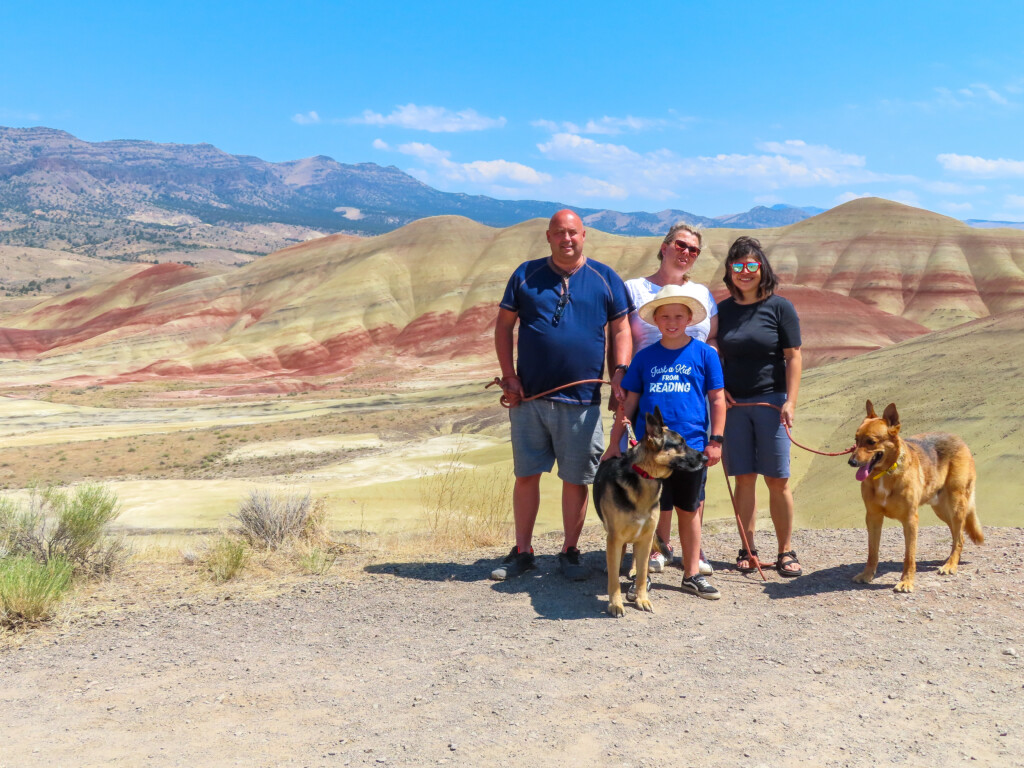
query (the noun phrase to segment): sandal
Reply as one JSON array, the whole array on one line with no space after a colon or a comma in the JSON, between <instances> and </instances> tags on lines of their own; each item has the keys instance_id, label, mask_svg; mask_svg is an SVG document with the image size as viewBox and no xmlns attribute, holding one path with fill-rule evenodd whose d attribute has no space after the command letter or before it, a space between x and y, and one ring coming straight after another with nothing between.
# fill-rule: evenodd
<instances>
[{"instance_id":1,"label":"sandal","mask_svg":"<svg viewBox=\"0 0 1024 768\"><path fill-rule=\"evenodd\" d=\"M779 553L775 564L775 568L779 575L789 578L795 578L802 575L802 569L797 558L796 551L791 551ZM795 569L786 567L796 565Z\"/></svg>"},{"instance_id":2,"label":"sandal","mask_svg":"<svg viewBox=\"0 0 1024 768\"><path fill-rule=\"evenodd\" d=\"M736 568L741 573L749 573L758 570L756 565L758 552L756 549L748 552L746 549L739 549L736 561ZM745 561L748 562L748 566L741 566L740 563Z\"/></svg>"}]
</instances>

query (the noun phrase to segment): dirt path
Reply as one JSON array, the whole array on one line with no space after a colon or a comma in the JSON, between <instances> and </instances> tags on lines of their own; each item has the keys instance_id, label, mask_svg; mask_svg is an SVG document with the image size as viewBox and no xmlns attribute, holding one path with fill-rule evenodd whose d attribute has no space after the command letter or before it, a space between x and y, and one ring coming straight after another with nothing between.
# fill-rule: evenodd
<instances>
[{"instance_id":1,"label":"dirt path","mask_svg":"<svg viewBox=\"0 0 1024 768\"><path fill-rule=\"evenodd\" d=\"M868 588L851 584L865 553L864 531L799 531L795 541L808 574L791 582L770 573L767 584L727 569L733 535L706 536L723 599L712 604L680 593L676 568L655 576L653 616L629 608L621 621L606 617L603 574L569 585L555 572L555 539L541 540L538 575L503 584L485 580L497 551L433 564L379 559L364 568L297 584L277 596L258 599L229 586L200 596L170 582L151 594L140 585L125 610L80 617L0 651L0 766L380 766L673 766L1024 766L1024 588L1024 529L988 529L985 547L969 545L959 577L939 578L936 569L948 550L947 529L923 528L917 592L894 595L903 546L899 530L885 529L879 579ZM588 562L602 560L599 532L587 529Z\"/></svg>"}]
</instances>

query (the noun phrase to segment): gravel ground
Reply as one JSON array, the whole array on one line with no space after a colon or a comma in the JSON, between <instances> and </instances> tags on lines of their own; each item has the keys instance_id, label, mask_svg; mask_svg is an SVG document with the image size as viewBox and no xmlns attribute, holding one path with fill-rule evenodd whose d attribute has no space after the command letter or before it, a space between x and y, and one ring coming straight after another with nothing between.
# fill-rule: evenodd
<instances>
[{"instance_id":1,"label":"gravel ground","mask_svg":"<svg viewBox=\"0 0 1024 768\"><path fill-rule=\"evenodd\" d=\"M537 543L539 571L505 584L486 580L499 550L431 562L384 559L283 585L277 594L230 586L193 592L169 579L159 589L136 585L123 606L87 611L0 648L0 766L360 766L491 765L628 766L1024 766L1024 589L1024 528L987 528L985 546L967 545L959 576L939 577L937 569L949 550L946 527L921 528L917 590L909 596L892 593L900 568L902 533L885 529L879 578L870 587L851 583L867 552L865 531L798 531L794 539L806 575L790 581L768 571L768 582L731 570L735 534L705 536L723 599L712 603L681 593L675 567L654 576L654 615L631 608L618 621L607 616L601 531L588 527L584 544L596 572L589 581L568 584L556 571L557 538L543 537Z\"/></svg>"}]
</instances>

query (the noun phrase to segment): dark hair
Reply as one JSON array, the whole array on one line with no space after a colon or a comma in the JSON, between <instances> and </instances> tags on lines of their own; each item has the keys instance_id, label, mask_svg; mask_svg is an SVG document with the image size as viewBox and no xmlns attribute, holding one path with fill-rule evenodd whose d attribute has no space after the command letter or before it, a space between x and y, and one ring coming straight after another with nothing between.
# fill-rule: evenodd
<instances>
[{"instance_id":1,"label":"dark hair","mask_svg":"<svg viewBox=\"0 0 1024 768\"><path fill-rule=\"evenodd\" d=\"M778 280L759 241L753 237L741 236L734 241L729 250L725 262L725 273L722 279L732 297L738 299L742 297L741 293L732 282L732 274L731 264L752 259L758 261L761 265L757 299L763 299L773 295L778 285Z\"/></svg>"}]
</instances>

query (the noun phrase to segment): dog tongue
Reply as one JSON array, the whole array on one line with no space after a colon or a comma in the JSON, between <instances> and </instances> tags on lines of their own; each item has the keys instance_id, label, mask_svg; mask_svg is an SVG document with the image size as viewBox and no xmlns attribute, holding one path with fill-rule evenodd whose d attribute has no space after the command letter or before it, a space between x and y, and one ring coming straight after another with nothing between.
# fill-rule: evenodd
<instances>
[{"instance_id":1,"label":"dog tongue","mask_svg":"<svg viewBox=\"0 0 1024 768\"><path fill-rule=\"evenodd\" d=\"M868 477L870 473L870 469L869 465L865 465L857 469L856 476L857 481L864 481Z\"/></svg>"}]
</instances>

